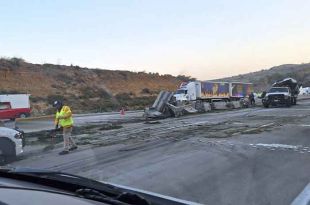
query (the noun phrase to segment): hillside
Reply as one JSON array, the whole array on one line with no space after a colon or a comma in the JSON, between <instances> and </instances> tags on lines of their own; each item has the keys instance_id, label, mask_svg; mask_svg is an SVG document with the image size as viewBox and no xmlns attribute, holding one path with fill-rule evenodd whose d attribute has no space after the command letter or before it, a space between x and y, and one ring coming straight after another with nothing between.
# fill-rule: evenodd
<instances>
[{"instance_id":1,"label":"hillside","mask_svg":"<svg viewBox=\"0 0 310 205\"><path fill-rule=\"evenodd\" d=\"M62 100L71 105L75 113L90 112L97 112L117 110L123 106L129 109L141 109L152 104L158 93L162 90L175 91L181 82L194 79L186 76L159 75L158 73L152 73L97 69L82 68L78 66L71 66L47 64L34 64L26 62L22 59L16 58L0 58L0 93L4 94L9 93L27 93L31 94L31 103L33 110L33 115L49 114L54 112L50 104L55 100ZM216 81L231 81L250 82L254 84L255 91L263 91L276 81L288 77L292 77L298 80L305 87L310 85L310 64L288 64L270 68L270 69L219 79Z\"/></svg>"},{"instance_id":2,"label":"hillside","mask_svg":"<svg viewBox=\"0 0 310 205\"><path fill-rule=\"evenodd\" d=\"M250 82L254 84L254 87L255 91L260 92L265 90L276 81L281 80L288 77L291 77L295 79L300 83L302 83L303 87L307 87L310 86L310 63L306 63L308 64L287 64L273 67L269 69L249 73L226 78L218 79L216 80L225 81L231 81Z\"/></svg>"},{"instance_id":3,"label":"hillside","mask_svg":"<svg viewBox=\"0 0 310 205\"><path fill-rule=\"evenodd\" d=\"M72 106L75 112L93 112L117 110L122 106L132 109L141 109L148 105L152 104L160 90L175 90L180 83L188 77L184 76L175 77L170 75L160 75L157 73L153 73L121 71L82 68L77 66L70 66L47 64L34 64L28 63L21 59L16 58L6 59L1 58L0 61L0 81L1 93L27 93L31 94L31 102L34 115L45 114L53 112L50 105L55 99L62 99Z\"/></svg>"}]
</instances>

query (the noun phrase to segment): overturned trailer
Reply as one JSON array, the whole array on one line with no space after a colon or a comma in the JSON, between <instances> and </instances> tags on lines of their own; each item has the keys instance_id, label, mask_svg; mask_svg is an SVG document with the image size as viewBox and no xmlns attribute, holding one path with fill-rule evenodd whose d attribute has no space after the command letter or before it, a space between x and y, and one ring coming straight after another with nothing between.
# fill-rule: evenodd
<instances>
[{"instance_id":1,"label":"overturned trailer","mask_svg":"<svg viewBox=\"0 0 310 205\"><path fill-rule=\"evenodd\" d=\"M161 118L174 117L178 117L188 113L194 113L198 112L194 107L192 104L187 104L177 105L175 99L173 95L174 94L173 92L165 91L161 91L157 97L155 101L151 107L145 109L144 112L144 117L147 119L152 119L157 118L155 119Z\"/></svg>"},{"instance_id":2,"label":"overturned trailer","mask_svg":"<svg viewBox=\"0 0 310 205\"><path fill-rule=\"evenodd\" d=\"M155 101L151 107L145 109L144 112L144 116L146 119L153 118L165 118L171 116L171 111L169 107L167 105L171 100L173 96L173 92L165 91L161 91L157 97Z\"/></svg>"}]
</instances>

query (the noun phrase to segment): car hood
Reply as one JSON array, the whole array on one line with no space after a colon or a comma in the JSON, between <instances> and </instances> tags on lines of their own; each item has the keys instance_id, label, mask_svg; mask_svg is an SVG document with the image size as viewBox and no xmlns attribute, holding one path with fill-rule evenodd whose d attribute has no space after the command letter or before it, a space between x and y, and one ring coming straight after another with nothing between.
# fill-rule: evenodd
<instances>
[{"instance_id":1,"label":"car hood","mask_svg":"<svg viewBox=\"0 0 310 205\"><path fill-rule=\"evenodd\" d=\"M83 177L65 173L56 171L43 170L30 168L16 167L7 166L5 167L0 167L0 176L6 178L18 179L18 181L23 181L33 183L40 186L42 185L52 189L59 188L64 191L74 192L74 188L73 190L64 185L65 184L74 186L82 188L98 190L108 193L121 194L130 193L139 197L143 198L151 204L158 205L201 205L201 204L176 198L155 193L130 187L107 182L103 181L98 181ZM16 185L19 186L26 187L28 186L22 185ZM57 186L54 186L56 182Z\"/></svg>"},{"instance_id":2,"label":"car hood","mask_svg":"<svg viewBox=\"0 0 310 205\"><path fill-rule=\"evenodd\" d=\"M13 129L8 128L4 127L0 127L0 137L3 136L14 136L19 133L19 132Z\"/></svg>"},{"instance_id":3,"label":"car hood","mask_svg":"<svg viewBox=\"0 0 310 205\"><path fill-rule=\"evenodd\" d=\"M133 187L125 186L117 184L111 183L105 181L101 181L102 183L111 185L119 188L125 191L132 192L142 196L146 198L147 199L152 199L149 201L156 202L159 204L176 205L202 205L202 204L185 200L164 195L153 192L148 191L134 188Z\"/></svg>"}]
</instances>

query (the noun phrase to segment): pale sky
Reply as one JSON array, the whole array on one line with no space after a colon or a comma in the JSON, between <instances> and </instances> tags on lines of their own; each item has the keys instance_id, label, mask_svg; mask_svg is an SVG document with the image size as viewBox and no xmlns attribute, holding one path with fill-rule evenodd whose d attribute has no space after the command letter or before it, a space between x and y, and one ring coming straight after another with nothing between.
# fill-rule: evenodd
<instances>
[{"instance_id":1,"label":"pale sky","mask_svg":"<svg viewBox=\"0 0 310 205\"><path fill-rule=\"evenodd\" d=\"M40 0L0 0L0 56L7 57L21 57L31 63L49 63L72 64L84 67L138 71L155 72L177 75L181 74L190 75L202 80L206 80L259 70L282 64L293 63L305 63L310 62L310 0L167 0Z\"/></svg>"}]
</instances>

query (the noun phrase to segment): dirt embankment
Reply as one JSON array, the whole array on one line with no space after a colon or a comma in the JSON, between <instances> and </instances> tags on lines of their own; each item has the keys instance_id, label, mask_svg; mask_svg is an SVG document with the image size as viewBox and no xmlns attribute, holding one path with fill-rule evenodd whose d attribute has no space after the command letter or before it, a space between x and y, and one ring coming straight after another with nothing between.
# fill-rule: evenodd
<instances>
[{"instance_id":1,"label":"dirt embankment","mask_svg":"<svg viewBox=\"0 0 310 205\"><path fill-rule=\"evenodd\" d=\"M2 94L11 93L27 93L31 94L31 102L34 115L47 114L53 112L51 108L50 103L56 99L63 100L72 106L75 112L95 112L117 110L123 106L132 109L140 109L152 104L160 90L175 90L185 77L183 76L176 77L169 75L160 75L157 73L133 72L127 71L115 71L100 69L94 69L82 68L78 66L71 66L47 64L34 64L28 63L21 59L16 58L6 59L1 58L0 61L0 85Z\"/></svg>"}]
</instances>

